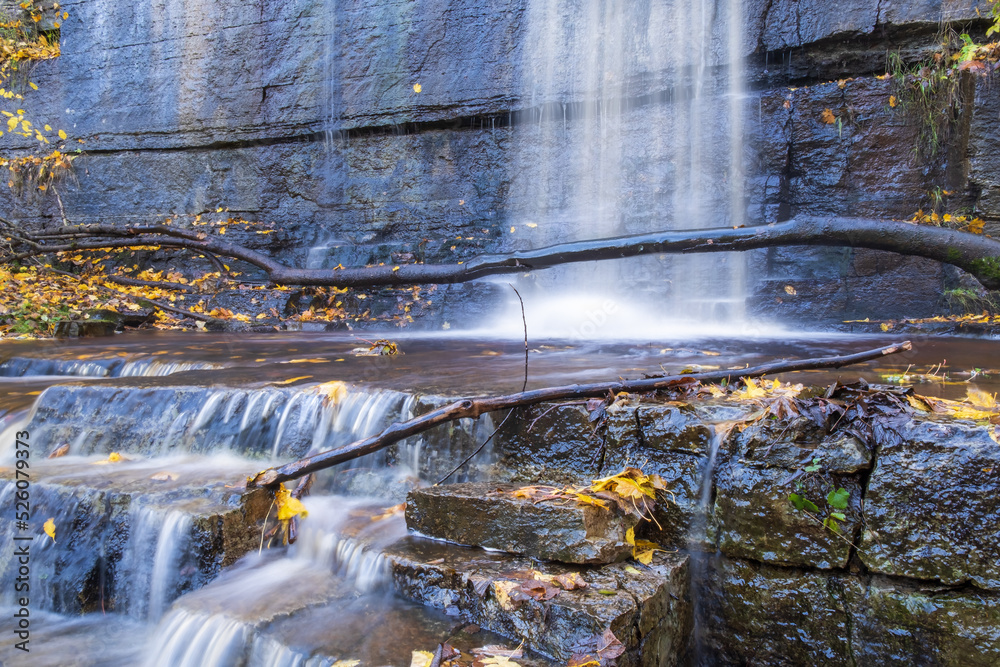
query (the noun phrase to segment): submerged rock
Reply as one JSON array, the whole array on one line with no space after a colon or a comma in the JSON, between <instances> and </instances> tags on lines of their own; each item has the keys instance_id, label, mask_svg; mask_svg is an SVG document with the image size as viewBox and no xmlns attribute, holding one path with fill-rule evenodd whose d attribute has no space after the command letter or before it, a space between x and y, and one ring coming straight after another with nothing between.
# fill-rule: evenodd
<instances>
[{"instance_id":1,"label":"submerged rock","mask_svg":"<svg viewBox=\"0 0 1000 667\"><path fill-rule=\"evenodd\" d=\"M575 654L592 654L607 643L608 630L623 644L618 667L677 665L685 650L691 627L691 608L688 596L688 558L680 555L658 555L651 566L618 564L583 569L554 564L539 565L529 560L409 536L386 550L396 589L405 597L442 609L517 641L524 640L532 650L561 661L567 661ZM555 576L575 573L587 583L587 587L559 591L547 599L515 594L519 586L531 576Z\"/></svg>"},{"instance_id":2,"label":"submerged rock","mask_svg":"<svg viewBox=\"0 0 1000 667\"><path fill-rule=\"evenodd\" d=\"M406 516L407 528L427 536L466 545L483 547L568 563L608 563L623 560L631 555L632 547L626 540L626 532L638 523L640 517L620 510L570 502L534 501L513 496L516 486L485 483L465 483L433 487L411 491L407 499Z\"/></svg>"}]
</instances>

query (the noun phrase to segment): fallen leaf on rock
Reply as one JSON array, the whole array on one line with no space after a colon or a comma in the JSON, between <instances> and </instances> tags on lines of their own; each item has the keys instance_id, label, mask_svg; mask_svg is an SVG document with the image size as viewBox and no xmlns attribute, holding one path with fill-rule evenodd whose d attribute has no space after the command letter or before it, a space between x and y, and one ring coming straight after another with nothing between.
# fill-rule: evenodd
<instances>
[{"instance_id":1,"label":"fallen leaf on rock","mask_svg":"<svg viewBox=\"0 0 1000 667\"><path fill-rule=\"evenodd\" d=\"M439 648L441 653L441 660L442 662L450 660L460 656L461 652L448 643L439 644Z\"/></svg>"},{"instance_id":2,"label":"fallen leaf on rock","mask_svg":"<svg viewBox=\"0 0 1000 667\"><path fill-rule=\"evenodd\" d=\"M555 576L554 583L565 590L572 590L585 588L589 585L582 577L579 573L573 572Z\"/></svg>"},{"instance_id":3,"label":"fallen leaf on rock","mask_svg":"<svg viewBox=\"0 0 1000 667\"><path fill-rule=\"evenodd\" d=\"M504 656L495 656L493 657L489 657L482 660L477 660L473 662L473 667L521 667L520 664Z\"/></svg>"},{"instance_id":4,"label":"fallen leaf on rock","mask_svg":"<svg viewBox=\"0 0 1000 667\"><path fill-rule=\"evenodd\" d=\"M520 583L519 590L529 597L537 601L544 601L552 599L559 594L560 589L548 582L537 579L531 579Z\"/></svg>"},{"instance_id":5,"label":"fallen leaf on rock","mask_svg":"<svg viewBox=\"0 0 1000 667\"><path fill-rule=\"evenodd\" d=\"M410 667L429 667L434 659L434 654L427 651L412 651Z\"/></svg>"},{"instance_id":6,"label":"fallen leaf on rock","mask_svg":"<svg viewBox=\"0 0 1000 667\"><path fill-rule=\"evenodd\" d=\"M48 456L49 459L58 458L64 456L69 452L70 446L68 443L60 446L51 452Z\"/></svg>"},{"instance_id":7,"label":"fallen leaf on rock","mask_svg":"<svg viewBox=\"0 0 1000 667\"><path fill-rule=\"evenodd\" d=\"M52 539L53 543L55 543L55 527L54 518L48 518L43 525L43 529L44 533Z\"/></svg>"},{"instance_id":8,"label":"fallen leaf on rock","mask_svg":"<svg viewBox=\"0 0 1000 667\"><path fill-rule=\"evenodd\" d=\"M621 641L616 637L609 627L601 636L598 642L597 653L602 662L604 662L615 659L624 653L625 648Z\"/></svg>"},{"instance_id":9,"label":"fallen leaf on rock","mask_svg":"<svg viewBox=\"0 0 1000 667\"><path fill-rule=\"evenodd\" d=\"M501 608L506 611L512 611L516 609L518 605L516 604L517 600L512 599L511 594L518 588L519 584L513 581L495 581L493 584L494 593Z\"/></svg>"},{"instance_id":10,"label":"fallen leaf on rock","mask_svg":"<svg viewBox=\"0 0 1000 667\"><path fill-rule=\"evenodd\" d=\"M823 123L828 124L832 124L836 122L836 117L831 110L832 109L826 108L820 115L820 119Z\"/></svg>"},{"instance_id":11,"label":"fallen leaf on rock","mask_svg":"<svg viewBox=\"0 0 1000 667\"><path fill-rule=\"evenodd\" d=\"M600 662L590 654L573 654L567 664L567 667L599 667Z\"/></svg>"},{"instance_id":12,"label":"fallen leaf on rock","mask_svg":"<svg viewBox=\"0 0 1000 667\"><path fill-rule=\"evenodd\" d=\"M150 479L156 481L176 481L179 476L175 473L165 471L161 471L150 476Z\"/></svg>"},{"instance_id":13,"label":"fallen leaf on rock","mask_svg":"<svg viewBox=\"0 0 1000 667\"><path fill-rule=\"evenodd\" d=\"M349 660L340 660L332 664L331 667L356 667L361 664L361 661L356 659Z\"/></svg>"}]
</instances>

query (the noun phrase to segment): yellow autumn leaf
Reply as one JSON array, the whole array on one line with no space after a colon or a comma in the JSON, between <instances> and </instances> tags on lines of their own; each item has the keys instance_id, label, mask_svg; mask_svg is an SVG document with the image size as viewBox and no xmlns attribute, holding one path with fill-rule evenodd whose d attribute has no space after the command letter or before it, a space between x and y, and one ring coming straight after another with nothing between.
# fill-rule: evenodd
<instances>
[{"instance_id":1,"label":"yellow autumn leaf","mask_svg":"<svg viewBox=\"0 0 1000 667\"><path fill-rule=\"evenodd\" d=\"M60 129L58 132L58 135L60 139L65 140L67 139L67 135L65 131Z\"/></svg>"},{"instance_id":2,"label":"yellow autumn leaf","mask_svg":"<svg viewBox=\"0 0 1000 667\"><path fill-rule=\"evenodd\" d=\"M484 659L481 664L485 667L521 667L520 663L515 662L511 658L504 656L491 656Z\"/></svg>"},{"instance_id":3,"label":"yellow autumn leaf","mask_svg":"<svg viewBox=\"0 0 1000 667\"><path fill-rule=\"evenodd\" d=\"M954 407L949 412L950 416L959 419L977 420L989 419L994 416L995 412L979 410L969 407Z\"/></svg>"},{"instance_id":4,"label":"yellow autumn leaf","mask_svg":"<svg viewBox=\"0 0 1000 667\"><path fill-rule=\"evenodd\" d=\"M743 400L758 398L762 398L767 396L767 391L761 387L759 387L753 378L745 378L744 380L745 386L743 390L738 391L733 394L733 398Z\"/></svg>"},{"instance_id":5,"label":"yellow autumn leaf","mask_svg":"<svg viewBox=\"0 0 1000 667\"><path fill-rule=\"evenodd\" d=\"M416 93L420 93L422 90L422 85L418 83L417 83L413 85L413 91Z\"/></svg>"},{"instance_id":6,"label":"yellow autumn leaf","mask_svg":"<svg viewBox=\"0 0 1000 667\"><path fill-rule=\"evenodd\" d=\"M434 654L427 651L412 651L410 667L429 667L434 659Z\"/></svg>"},{"instance_id":7,"label":"yellow autumn leaf","mask_svg":"<svg viewBox=\"0 0 1000 667\"><path fill-rule=\"evenodd\" d=\"M312 378L314 376L302 376L296 377L281 381L276 381L271 384L278 385L285 385L293 383L297 381L308 379Z\"/></svg>"},{"instance_id":8,"label":"yellow autumn leaf","mask_svg":"<svg viewBox=\"0 0 1000 667\"><path fill-rule=\"evenodd\" d=\"M48 518L43 525L43 529L46 535L50 537L54 544L56 540L55 533L56 526L55 528L54 518Z\"/></svg>"},{"instance_id":9,"label":"yellow autumn leaf","mask_svg":"<svg viewBox=\"0 0 1000 667\"><path fill-rule=\"evenodd\" d=\"M889 100L889 105L891 108L895 108L897 104L897 100L896 96L892 95L890 95Z\"/></svg>"},{"instance_id":10,"label":"yellow autumn leaf","mask_svg":"<svg viewBox=\"0 0 1000 667\"><path fill-rule=\"evenodd\" d=\"M33 82L29 82L29 86L34 90L38 90L38 86Z\"/></svg>"},{"instance_id":11,"label":"yellow autumn leaf","mask_svg":"<svg viewBox=\"0 0 1000 667\"><path fill-rule=\"evenodd\" d=\"M279 484L279 488L275 493L275 504L277 508L277 517L279 521L286 521L296 516L300 515L304 518L308 516L308 512L302 502L298 499L291 496L291 492L283 484Z\"/></svg>"},{"instance_id":12,"label":"yellow autumn leaf","mask_svg":"<svg viewBox=\"0 0 1000 667\"><path fill-rule=\"evenodd\" d=\"M341 381L330 381L318 385L312 390L327 397L327 403L336 403L346 397L348 393L347 384Z\"/></svg>"},{"instance_id":13,"label":"yellow autumn leaf","mask_svg":"<svg viewBox=\"0 0 1000 667\"><path fill-rule=\"evenodd\" d=\"M591 505L600 507L603 509L608 509L609 507L607 503L599 499L589 495L580 493L574 493L573 496L575 501L584 505Z\"/></svg>"},{"instance_id":14,"label":"yellow autumn leaf","mask_svg":"<svg viewBox=\"0 0 1000 667\"><path fill-rule=\"evenodd\" d=\"M826 108L821 112L820 119L822 123L828 124L832 124L836 122L836 117L830 109Z\"/></svg>"},{"instance_id":15,"label":"yellow autumn leaf","mask_svg":"<svg viewBox=\"0 0 1000 667\"><path fill-rule=\"evenodd\" d=\"M967 401L973 405L982 408L991 409L995 409L999 407L996 400L996 394L991 394L975 388L969 387L967 390Z\"/></svg>"},{"instance_id":16,"label":"yellow autumn leaf","mask_svg":"<svg viewBox=\"0 0 1000 667\"><path fill-rule=\"evenodd\" d=\"M663 551L656 543L640 539L635 541L633 548L633 558L640 563L647 565L651 564L653 556L656 551Z\"/></svg>"},{"instance_id":17,"label":"yellow autumn leaf","mask_svg":"<svg viewBox=\"0 0 1000 667\"><path fill-rule=\"evenodd\" d=\"M513 611L517 606L510 596L511 591L519 585L513 581L500 580L493 583L494 594L500 607L506 611Z\"/></svg>"}]
</instances>

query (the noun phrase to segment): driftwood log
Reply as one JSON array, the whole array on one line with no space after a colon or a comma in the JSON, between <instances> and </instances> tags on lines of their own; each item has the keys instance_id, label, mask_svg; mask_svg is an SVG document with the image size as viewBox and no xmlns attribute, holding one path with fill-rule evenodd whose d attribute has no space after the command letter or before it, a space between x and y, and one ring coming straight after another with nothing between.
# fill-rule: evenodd
<instances>
[{"instance_id":1,"label":"driftwood log","mask_svg":"<svg viewBox=\"0 0 1000 667\"><path fill-rule=\"evenodd\" d=\"M325 451L285 465L264 470L248 480L248 487L270 486L304 476L382 449L405 438L422 432L441 424L465 418L477 418L484 413L526 406L548 401L598 397L620 392L644 392L668 388L682 381L694 380L712 382L796 371L842 367L847 365L869 361L911 349L910 341L906 341L888 346L848 355L773 362L744 369L717 371L611 382L570 385L537 389L493 397L464 398L407 421L392 424L378 434L333 450Z\"/></svg>"}]
</instances>

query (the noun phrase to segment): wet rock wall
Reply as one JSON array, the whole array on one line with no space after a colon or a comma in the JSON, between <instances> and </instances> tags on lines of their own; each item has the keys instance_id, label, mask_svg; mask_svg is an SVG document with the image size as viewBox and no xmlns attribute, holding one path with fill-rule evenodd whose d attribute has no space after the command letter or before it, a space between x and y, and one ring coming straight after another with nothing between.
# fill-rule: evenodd
<instances>
[{"instance_id":1,"label":"wet rock wall","mask_svg":"<svg viewBox=\"0 0 1000 667\"><path fill-rule=\"evenodd\" d=\"M510 479L531 482L586 483L630 463L662 476L669 490L656 517L660 527L646 524L649 539L692 553L692 586L697 623L691 658L693 664L786 665L814 664L987 665L1000 660L1000 531L996 470L1000 470L1000 449L982 425L904 416L880 421L870 435L854 432L827 434L803 417L778 424L759 422L741 431L727 428L737 415L731 405L668 406L633 402L610 416L604 429L596 429L582 406L540 406L500 432L499 463ZM848 492L835 533L823 524L836 511L827 495L840 488ZM815 505L800 511L789 499L794 492Z\"/></svg>"},{"instance_id":2,"label":"wet rock wall","mask_svg":"<svg viewBox=\"0 0 1000 667\"><path fill-rule=\"evenodd\" d=\"M65 130L85 153L77 160L74 177L60 188L67 215L75 222L121 221L210 212L221 206L242 217L276 223L279 233L266 236L232 230L232 238L296 265L390 261L400 251L425 261L452 262L478 254L577 238L581 221L559 217L572 194L561 184L573 174L545 172L533 157L545 141L568 172L598 156L573 153L569 139L584 131L585 110L597 94L568 69L556 69L549 93L525 85L543 66L536 2L335 2L323 0L195 3L165 0L133 6L99 0L62 3L70 16L62 26L62 57L33 67L29 78L41 88L18 103L36 120ZM742 20L748 83L743 120L747 137L744 159L747 222L758 225L803 213L901 218L928 204L935 187L953 192L948 205L981 214L992 226L1000 217L1000 147L994 130L1000 109L1000 90L988 77L966 81L962 117L938 158L925 163L915 158L916 124L902 110L889 107L892 81L879 79L893 50L910 64L929 58L944 26L983 32L978 0L864 3L783 1L746 3ZM941 290L962 284L957 271L933 263L874 252L831 249L775 249L754 253L750 262L749 312L763 317L798 322L929 314L942 308ZM629 19L649 28L624 49L624 78L612 106L623 115L620 140L623 154L637 158L623 162L620 232L648 229L671 217L679 166L670 162L665 140L680 128L690 84L686 72L642 57L648 42L669 28L669 4L628 8ZM56 204L50 197L14 197L4 190L0 204L2 214L38 222L59 219ZM641 288L662 296L673 291L668 260L642 265ZM706 62L716 75L705 94L721 101L708 126L728 123L722 100L725 71L713 51ZM478 296L461 290L440 301L459 313ZM540 211L554 214L534 230L523 225ZM554 10L569 15L580 8L567 1ZM729 187L720 175L716 193L722 202ZM819 120L825 108L837 116L834 125Z\"/></svg>"}]
</instances>

